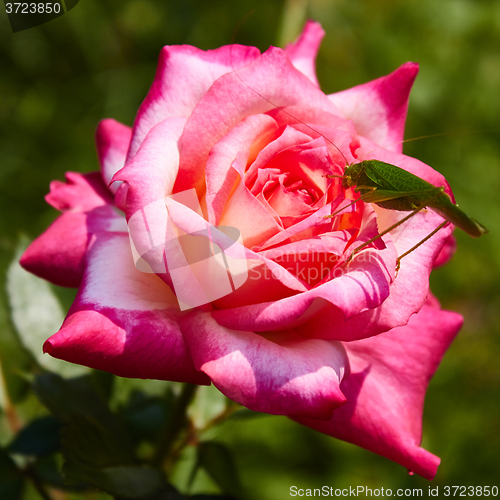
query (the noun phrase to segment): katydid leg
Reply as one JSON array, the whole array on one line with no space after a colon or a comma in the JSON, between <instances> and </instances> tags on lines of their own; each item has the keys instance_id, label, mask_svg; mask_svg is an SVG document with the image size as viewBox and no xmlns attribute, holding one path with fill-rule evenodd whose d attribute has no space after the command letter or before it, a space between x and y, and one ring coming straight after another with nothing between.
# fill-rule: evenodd
<instances>
[{"instance_id":1,"label":"katydid leg","mask_svg":"<svg viewBox=\"0 0 500 500\"><path fill-rule=\"evenodd\" d=\"M396 263L396 272L398 272L400 267L400 263L401 259L409 254L420 246L426 241L429 239L447 224L450 223L446 220L442 223L435 229L419 242L410 249L405 252L397 258Z\"/></svg>"},{"instance_id":2,"label":"katydid leg","mask_svg":"<svg viewBox=\"0 0 500 500\"><path fill-rule=\"evenodd\" d=\"M347 260L345 265L347 265L352 259L356 253L357 253L365 247L375 241L381 237L394 229L408 220L420 211L426 207L419 207L403 218L388 228L381 232L376 236L367 241L355 249Z\"/></svg>"}]
</instances>

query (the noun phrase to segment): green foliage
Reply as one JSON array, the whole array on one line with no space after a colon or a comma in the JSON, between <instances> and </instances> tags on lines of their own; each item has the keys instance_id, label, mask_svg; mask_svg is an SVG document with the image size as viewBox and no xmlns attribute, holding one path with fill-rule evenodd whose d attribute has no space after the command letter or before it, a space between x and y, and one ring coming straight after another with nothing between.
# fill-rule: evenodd
<instances>
[{"instance_id":1,"label":"green foliage","mask_svg":"<svg viewBox=\"0 0 500 500\"><path fill-rule=\"evenodd\" d=\"M9 456L4 450L0 449L0 497L3 500L17 500L21 499L24 486L24 479L18 470L15 464Z\"/></svg>"},{"instance_id":2,"label":"green foliage","mask_svg":"<svg viewBox=\"0 0 500 500\"><path fill-rule=\"evenodd\" d=\"M223 492L234 495L238 498L242 498L242 488L235 465L232 454L226 446L220 443L212 442L201 442L198 446L197 462L193 471L193 479L199 467L203 467Z\"/></svg>"},{"instance_id":3,"label":"green foliage","mask_svg":"<svg viewBox=\"0 0 500 500\"><path fill-rule=\"evenodd\" d=\"M59 434L61 429L61 425L59 421L51 416L46 416L32 421L18 432L14 439L8 448L9 453L16 454L40 457L54 453L60 449L60 438Z\"/></svg>"},{"instance_id":4,"label":"green foliage","mask_svg":"<svg viewBox=\"0 0 500 500\"><path fill-rule=\"evenodd\" d=\"M420 61L421 69L412 93L406 137L451 132L450 136L405 143L405 151L441 171L451 184L460 207L484 223L491 233L477 241L457 232L458 252L451 262L431 275L432 289L446 308L458 310L466 317L463 331L450 349L430 387L426 403L423 445L443 459L434 485L494 484L498 477L499 451L500 340L497 315L500 307L500 222L497 195L500 185L500 145L498 128L500 71L500 3L496 0L411 0L399 3L380 0L221 1L83 0L67 15L44 25L12 35L5 14L0 17L0 246L0 500L38 500L42 492L63 491L68 500L126 498L149 495L152 500L231 498L218 493L241 494L264 500L288 497L291 483L310 488L316 485L427 488L427 481L407 474L400 466L350 445L336 441L280 417L252 418L261 415L243 409L205 434L199 448L183 426L171 447L181 458L166 480L161 469L151 464L157 446L171 424L178 398L177 385L151 381L131 381L52 360L41 352L42 342L58 327L76 292L50 286L25 273L12 261L21 247L19 233L37 237L57 215L44 201L50 180L62 179L66 170L87 172L98 168L93 140L96 123L108 116L130 125L152 81L160 48L164 45L188 43L207 50L231 42L237 25L250 10L255 11L236 32L235 41L265 49L272 43L291 41L307 16L320 21L327 32L318 57L318 76L325 92L338 91L386 74L408 60ZM189 413L195 428L204 428L226 408L211 389L203 389ZM237 462L242 491L233 484ZM193 470L197 471L190 490L186 489ZM470 129L473 134L453 133Z\"/></svg>"}]
</instances>

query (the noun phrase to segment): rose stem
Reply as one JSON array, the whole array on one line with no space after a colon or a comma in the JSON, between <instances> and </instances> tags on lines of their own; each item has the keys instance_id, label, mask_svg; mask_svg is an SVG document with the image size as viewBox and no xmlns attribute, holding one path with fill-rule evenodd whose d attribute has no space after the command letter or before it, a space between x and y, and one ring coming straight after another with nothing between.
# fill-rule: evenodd
<instances>
[{"instance_id":1,"label":"rose stem","mask_svg":"<svg viewBox=\"0 0 500 500\"><path fill-rule=\"evenodd\" d=\"M173 410L172 415L160 437L156 451L152 459L153 466L161 466L168 456L173 446L179 435L189 422L186 413L187 408L193 399L198 386L193 384L185 383L181 393L177 399Z\"/></svg>"}]
</instances>

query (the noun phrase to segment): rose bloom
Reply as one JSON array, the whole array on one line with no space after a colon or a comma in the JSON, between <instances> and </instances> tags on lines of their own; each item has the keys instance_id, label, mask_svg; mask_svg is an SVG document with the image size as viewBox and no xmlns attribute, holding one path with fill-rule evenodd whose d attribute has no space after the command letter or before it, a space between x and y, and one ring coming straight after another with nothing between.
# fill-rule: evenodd
<instances>
[{"instance_id":1,"label":"rose bloom","mask_svg":"<svg viewBox=\"0 0 500 500\"><path fill-rule=\"evenodd\" d=\"M101 173L67 173L66 182L52 181L46 200L63 214L28 248L20 261L24 268L56 284L80 289L61 329L45 342L44 350L52 356L123 376L215 385L227 397L255 411L285 415L302 424L380 454L429 479L435 475L440 459L420 447L424 396L429 381L463 321L457 313L442 310L429 291L429 275L434 266L444 263L453 253L452 226L448 225L403 259L398 274L395 260L438 226L444 220L432 211L420 212L349 259L353 251L407 214L361 202L347 206L358 194L342 187L342 174L347 162L371 158L394 164L452 193L444 178L431 167L402 154L402 140L410 90L419 66L408 62L386 77L328 96L319 89L315 73L315 59L323 34L320 24L309 22L299 38L283 50L273 46L262 55L257 48L234 45L206 51L185 45L163 48L154 81L131 128L108 118L99 124L96 137ZM138 270L134 261L126 221L160 199L195 188L202 214L187 210L183 217L185 228L195 227L201 217L210 225L238 228L248 264L247 280L231 293L202 306L182 310L176 298L170 271L149 273ZM345 210L333 218L324 217L345 206Z\"/></svg>"}]
</instances>

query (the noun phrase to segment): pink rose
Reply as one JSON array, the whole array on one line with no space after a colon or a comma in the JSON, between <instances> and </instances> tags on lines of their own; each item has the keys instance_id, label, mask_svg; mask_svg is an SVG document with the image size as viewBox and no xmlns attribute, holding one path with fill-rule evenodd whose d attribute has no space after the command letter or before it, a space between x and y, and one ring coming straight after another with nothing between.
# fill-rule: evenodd
<instances>
[{"instance_id":1,"label":"pink rose","mask_svg":"<svg viewBox=\"0 0 500 500\"><path fill-rule=\"evenodd\" d=\"M127 377L160 379L214 385L228 397L253 410L284 415L320 431L374 451L429 479L435 475L440 460L420 447L422 412L426 387L462 322L460 315L443 310L430 294L428 280L432 267L447 260L452 251L450 224L402 260L399 274L395 274L396 258L441 224L442 218L431 211L421 212L347 261L354 249L406 215L360 202L333 218L324 218L349 202L355 194L342 188L341 181L326 174L341 175L347 162L373 157L398 166L450 191L445 179L430 167L400 152L409 93L419 67L408 62L389 75L328 97L319 89L315 74L315 57L324 32L317 23L309 22L298 40L283 50L272 47L262 55L255 47L229 46L205 52L186 45L163 48L154 82L138 113L132 129L108 118L99 124L96 137L101 173L68 173L66 183L54 181L46 201L63 213L27 250L21 262L26 269L58 285L79 287L78 295L59 332L46 341L43 349L53 356ZM201 212L185 210L177 222L187 230L206 220L210 226L228 226L239 229L248 268L247 280L233 292L202 306L181 311L175 296L172 269L154 274L139 271L134 264L126 221L161 199L195 188ZM162 224L154 221L148 230L164 232Z\"/></svg>"}]
</instances>

